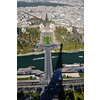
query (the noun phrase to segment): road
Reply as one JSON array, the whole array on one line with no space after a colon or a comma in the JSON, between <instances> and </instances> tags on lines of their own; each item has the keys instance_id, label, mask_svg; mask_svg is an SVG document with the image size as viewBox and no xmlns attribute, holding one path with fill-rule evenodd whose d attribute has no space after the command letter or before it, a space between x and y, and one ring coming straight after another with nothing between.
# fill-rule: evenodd
<instances>
[{"instance_id":1,"label":"road","mask_svg":"<svg viewBox=\"0 0 100 100\"><path fill-rule=\"evenodd\" d=\"M49 84L50 81L52 77L53 72L52 65L51 51L52 50L55 48L58 48L58 45L57 44L54 44L50 45L40 45L39 44L38 49L42 49L45 50L45 63L44 61L45 65L44 63L45 67L44 70L45 74L42 80L41 79L43 85L44 84Z\"/></svg>"},{"instance_id":2,"label":"road","mask_svg":"<svg viewBox=\"0 0 100 100\"><path fill-rule=\"evenodd\" d=\"M19 82L39 82L41 80L17 80L17 84Z\"/></svg>"},{"instance_id":3,"label":"road","mask_svg":"<svg viewBox=\"0 0 100 100\"><path fill-rule=\"evenodd\" d=\"M45 80L49 81L47 82L49 83L52 77L53 70L52 69L52 60L51 55L50 48L46 47L45 50Z\"/></svg>"},{"instance_id":4,"label":"road","mask_svg":"<svg viewBox=\"0 0 100 100\"><path fill-rule=\"evenodd\" d=\"M17 82L17 86L25 86L36 85L42 85L43 83L41 84L40 81L41 80L18 80ZM61 80L62 82L62 84L72 84L77 83L75 84L80 83L84 83L84 78L75 78L73 79L65 79ZM54 82L58 84L59 84L58 77L53 74L52 77L53 75L52 82ZM48 80L48 76L50 78L49 74L50 72L49 71L49 67L48 69L48 73L47 74L49 75L46 75L47 77L44 78L43 82L46 82L44 81ZM51 71L52 71L52 70L51 69Z\"/></svg>"},{"instance_id":5,"label":"road","mask_svg":"<svg viewBox=\"0 0 100 100\"><path fill-rule=\"evenodd\" d=\"M62 82L64 83L68 82L66 83L73 83L84 82L84 78L73 78L71 79L63 79Z\"/></svg>"},{"instance_id":6,"label":"road","mask_svg":"<svg viewBox=\"0 0 100 100\"><path fill-rule=\"evenodd\" d=\"M57 85L53 86L55 87L51 86L55 89L54 90L53 92L50 92L50 90L46 90L48 91L44 93L44 92L46 88L44 89L45 88L41 85L27 86L17 86L17 90L21 90L19 91L24 90L28 90L39 91L43 91L42 95L40 96L42 97L41 100L46 100L44 99L45 97L46 99L47 97L48 99L48 100L54 100L52 99L56 97L57 98L58 98L59 92L59 91L63 91L64 89L68 89L67 90L71 88L76 89L78 89L78 87L84 87L84 83L73 83L69 84L65 84L59 85L61 84ZM50 96L50 98L49 98L48 98L48 96L49 94Z\"/></svg>"}]
</instances>

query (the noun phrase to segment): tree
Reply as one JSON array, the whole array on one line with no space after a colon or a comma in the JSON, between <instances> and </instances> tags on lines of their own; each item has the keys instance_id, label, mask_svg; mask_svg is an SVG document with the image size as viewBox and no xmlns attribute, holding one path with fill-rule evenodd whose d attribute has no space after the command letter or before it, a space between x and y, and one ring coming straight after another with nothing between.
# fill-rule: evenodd
<instances>
[{"instance_id":1,"label":"tree","mask_svg":"<svg viewBox=\"0 0 100 100\"><path fill-rule=\"evenodd\" d=\"M65 92L65 100L74 100L74 96L72 88L71 90Z\"/></svg>"},{"instance_id":2,"label":"tree","mask_svg":"<svg viewBox=\"0 0 100 100\"><path fill-rule=\"evenodd\" d=\"M37 48L36 45L35 48Z\"/></svg>"},{"instance_id":3,"label":"tree","mask_svg":"<svg viewBox=\"0 0 100 100\"><path fill-rule=\"evenodd\" d=\"M70 34L70 32L67 33Z\"/></svg>"},{"instance_id":4,"label":"tree","mask_svg":"<svg viewBox=\"0 0 100 100\"><path fill-rule=\"evenodd\" d=\"M36 91L38 92L32 93L32 98L33 96L34 100L40 100L40 92Z\"/></svg>"},{"instance_id":5,"label":"tree","mask_svg":"<svg viewBox=\"0 0 100 100\"><path fill-rule=\"evenodd\" d=\"M84 87L82 88L79 87L78 90L75 91L75 94L77 98L77 100L84 100Z\"/></svg>"},{"instance_id":6,"label":"tree","mask_svg":"<svg viewBox=\"0 0 100 100\"><path fill-rule=\"evenodd\" d=\"M21 45L21 49L23 49L23 45Z\"/></svg>"},{"instance_id":7,"label":"tree","mask_svg":"<svg viewBox=\"0 0 100 100\"><path fill-rule=\"evenodd\" d=\"M73 29L72 32L75 33L75 29Z\"/></svg>"},{"instance_id":8,"label":"tree","mask_svg":"<svg viewBox=\"0 0 100 100\"><path fill-rule=\"evenodd\" d=\"M24 47L27 47L27 43L26 44L25 42Z\"/></svg>"},{"instance_id":9,"label":"tree","mask_svg":"<svg viewBox=\"0 0 100 100\"><path fill-rule=\"evenodd\" d=\"M21 41L17 40L17 46L20 47L20 42Z\"/></svg>"},{"instance_id":10,"label":"tree","mask_svg":"<svg viewBox=\"0 0 100 100\"><path fill-rule=\"evenodd\" d=\"M84 78L84 73L81 75L79 76L82 78Z\"/></svg>"}]
</instances>

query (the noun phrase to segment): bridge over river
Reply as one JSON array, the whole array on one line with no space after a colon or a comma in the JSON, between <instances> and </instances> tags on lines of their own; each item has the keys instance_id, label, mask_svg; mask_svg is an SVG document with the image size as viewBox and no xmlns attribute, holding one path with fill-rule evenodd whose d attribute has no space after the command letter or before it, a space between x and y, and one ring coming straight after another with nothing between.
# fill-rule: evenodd
<instances>
[{"instance_id":1,"label":"bridge over river","mask_svg":"<svg viewBox=\"0 0 100 100\"><path fill-rule=\"evenodd\" d=\"M52 65L52 61L51 50L55 49L53 48L58 48L58 45L57 44L54 44L50 45L46 46L48 45L40 45L39 44L38 49L42 48L41 49L45 50L45 60L44 64L45 62L44 66L45 64L44 68L45 66L44 70L45 74L42 80L41 79L41 83L45 85L49 83L52 77L53 72Z\"/></svg>"}]
</instances>

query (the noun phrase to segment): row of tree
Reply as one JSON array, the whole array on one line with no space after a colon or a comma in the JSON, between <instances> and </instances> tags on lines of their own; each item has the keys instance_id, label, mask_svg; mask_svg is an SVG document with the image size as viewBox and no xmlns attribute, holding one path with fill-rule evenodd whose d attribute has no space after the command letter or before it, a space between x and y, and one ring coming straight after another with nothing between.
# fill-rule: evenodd
<instances>
[{"instance_id":1,"label":"row of tree","mask_svg":"<svg viewBox=\"0 0 100 100\"><path fill-rule=\"evenodd\" d=\"M84 87L79 88L81 87L79 87L77 90L73 91L73 89L66 91L64 91L64 95L65 99L62 100L84 100Z\"/></svg>"},{"instance_id":2,"label":"row of tree","mask_svg":"<svg viewBox=\"0 0 100 100\"><path fill-rule=\"evenodd\" d=\"M26 40L17 40L17 48L18 50L23 49L24 49L37 48L35 44L29 44L31 43L24 41ZM25 50L25 52L26 52L26 51Z\"/></svg>"},{"instance_id":3,"label":"row of tree","mask_svg":"<svg viewBox=\"0 0 100 100\"><path fill-rule=\"evenodd\" d=\"M73 89L66 91L59 91L59 100L84 100L84 87L82 88L78 87L80 88L77 88L77 90L73 91ZM23 100L27 98L33 98L35 100L40 100L40 92L39 91L33 92L35 93L27 91L27 93L25 93L22 91L18 93L17 94L17 100L23 99L21 100Z\"/></svg>"},{"instance_id":4,"label":"row of tree","mask_svg":"<svg viewBox=\"0 0 100 100\"><path fill-rule=\"evenodd\" d=\"M17 100L26 100L26 99L30 100L31 99L36 100L40 100L40 92L37 91L33 93L34 92L30 92L28 91L27 93L23 93L23 91L22 91L18 93L17 94Z\"/></svg>"}]
</instances>

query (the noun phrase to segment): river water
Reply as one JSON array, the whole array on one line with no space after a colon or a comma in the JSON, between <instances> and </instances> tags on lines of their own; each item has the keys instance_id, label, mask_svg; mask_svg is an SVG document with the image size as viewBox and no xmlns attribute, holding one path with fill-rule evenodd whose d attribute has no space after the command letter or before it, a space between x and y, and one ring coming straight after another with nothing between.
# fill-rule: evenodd
<instances>
[{"instance_id":1,"label":"river water","mask_svg":"<svg viewBox=\"0 0 100 100\"><path fill-rule=\"evenodd\" d=\"M67 64L80 63L84 63L84 55L84 51L79 51L81 52L73 53L61 53L63 54L56 53L52 53L52 56L55 56L55 58L52 58L53 71L54 70L55 70L58 65L56 65L60 63L63 64ZM17 57L17 69L20 68L27 68L29 66L35 66L34 70L35 69L38 69L43 71L44 69L44 59L32 60L35 58L45 57L44 56L44 54L41 54L37 55L33 55L23 56ZM83 56L82 58L79 58L79 56ZM62 65L61 67L63 67Z\"/></svg>"}]
</instances>

